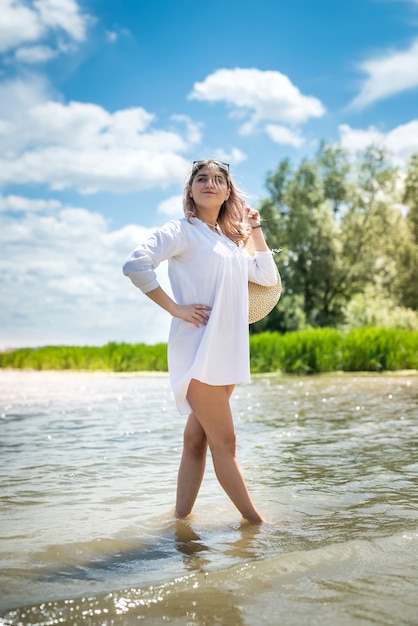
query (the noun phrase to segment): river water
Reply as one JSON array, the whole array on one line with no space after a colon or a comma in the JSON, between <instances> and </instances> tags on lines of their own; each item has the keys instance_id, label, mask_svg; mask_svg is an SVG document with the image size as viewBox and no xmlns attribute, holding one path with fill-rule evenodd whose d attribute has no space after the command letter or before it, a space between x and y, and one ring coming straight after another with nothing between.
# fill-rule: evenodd
<instances>
[{"instance_id":1,"label":"river water","mask_svg":"<svg viewBox=\"0 0 418 626\"><path fill-rule=\"evenodd\" d=\"M245 524L218 485L210 461L192 518L177 522L172 515L184 419L176 413L167 377L93 373L0 371L0 616L4 624L148 624L202 625L360 626L373 625L416 626L418 622L418 378L415 374L350 376L338 375L299 378L274 376L255 377L252 384L236 388L232 403L238 439L238 457L251 494L269 523L259 527Z\"/></svg>"}]
</instances>

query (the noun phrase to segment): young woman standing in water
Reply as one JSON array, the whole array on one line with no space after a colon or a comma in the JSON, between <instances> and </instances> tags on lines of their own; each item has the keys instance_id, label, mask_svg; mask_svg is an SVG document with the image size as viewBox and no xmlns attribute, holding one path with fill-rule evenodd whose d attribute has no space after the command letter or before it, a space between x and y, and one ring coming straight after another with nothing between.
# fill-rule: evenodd
<instances>
[{"instance_id":1,"label":"young woman standing in water","mask_svg":"<svg viewBox=\"0 0 418 626\"><path fill-rule=\"evenodd\" d=\"M276 284L276 271L273 257L264 240L258 212L246 206L231 178L228 165L214 160L194 161L184 189L184 218L171 221L156 231L132 252L123 266L124 274L154 302L172 315L172 320L168 343L168 363L171 384L179 412L188 416L184 434L184 447L178 475L176 513L179 518L187 517L193 508L204 474L208 444L211 451L216 475L222 487L245 519L254 523L264 522L263 518L250 497L236 458L236 437L229 401L236 384L250 382L248 323L248 280L266 286ZM156 279L155 268L167 258L169 267L169 277L174 300L160 287ZM251 256L243 247L250 236L253 241L255 256Z\"/></svg>"}]
</instances>

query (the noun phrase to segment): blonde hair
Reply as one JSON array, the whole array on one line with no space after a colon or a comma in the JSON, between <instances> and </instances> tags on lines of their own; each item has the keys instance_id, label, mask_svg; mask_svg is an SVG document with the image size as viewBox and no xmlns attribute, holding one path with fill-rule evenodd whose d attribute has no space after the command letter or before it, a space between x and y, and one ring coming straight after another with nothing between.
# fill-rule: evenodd
<instances>
[{"instance_id":1,"label":"blonde hair","mask_svg":"<svg viewBox=\"0 0 418 626\"><path fill-rule=\"evenodd\" d=\"M183 200L183 208L185 216L188 220L192 217L198 217L195 204L190 193L193 181L199 171L206 166L211 170L218 172L225 178L230 192L227 200L221 205L217 219L217 221L223 233L234 242L238 246L244 246L250 235L250 230L244 209L247 203L239 196L244 193L236 187L231 178L229 171L229 166L221 162L212 159L202 160L194 163L191 171L185 182Z\"/></svg>"}]
</instances>

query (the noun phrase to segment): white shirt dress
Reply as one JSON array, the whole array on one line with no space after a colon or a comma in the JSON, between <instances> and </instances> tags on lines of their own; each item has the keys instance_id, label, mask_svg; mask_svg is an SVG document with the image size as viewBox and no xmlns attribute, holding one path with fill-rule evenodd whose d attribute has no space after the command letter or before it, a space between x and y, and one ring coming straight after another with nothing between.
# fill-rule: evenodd
<instances>
[{"instance_id":1,"label":"white shirt dress","mask_svg":"<svg viewBox=\"0 0 418 626\"><path fill-rule=\"evenodd\" d=\"M182 414L189 414L192 410L186 398L190 381L193 378L210 385L224 385L246 383L250 382L250 364L248 326L248 280L267 286L274 285L276 281L274 262L271 251L257 252L254 258L223 234L216 233L198 218L192 217L189 222L186 218L171 221L156 231L130 254L123 267L124 273L144 294L159 287L154 269L163 261L168 259L168 274L174 297L178 304L204 304L212 307L207 325L196 328L193 324L177 318L172 319L168 342L168 363L170 380L178 410Z\"/></svg>"}]
</instances>

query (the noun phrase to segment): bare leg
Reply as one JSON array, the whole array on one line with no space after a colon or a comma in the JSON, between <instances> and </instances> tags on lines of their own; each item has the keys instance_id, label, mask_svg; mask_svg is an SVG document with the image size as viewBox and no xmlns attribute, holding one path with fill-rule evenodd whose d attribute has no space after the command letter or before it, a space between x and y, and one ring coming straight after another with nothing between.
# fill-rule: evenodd
<instances>
[{"instance_id":1,"label":"bare leg","mask_svg":"<svg viewBox=\"0 0 418 626\"><path fill-rule=\"evenodd\" d=\"M228 386L211 386L192 379L189 388L187 397L196 417L205 433L211 450L215 471L220 484L244 518L251 522L260 523L264 521L252 502L240 470L236 456L235 444L236 440L232 416L229 403L232 387Z\"/></svg>"},{"instance_id":2,"label":"bare leg","mask_svg":"<svg viewBox=\"0 0 418 626\"><path fill-rule=\"evenodd\" d=\"M203 478L205 467L208 443L205 433L196 417L192 412L189 416L184 433L184 443L183 452L178 475L177 489L176 512L177 516L181 518L187 516L191 511L197 496Z\"/></svg>"}]
</instances>

